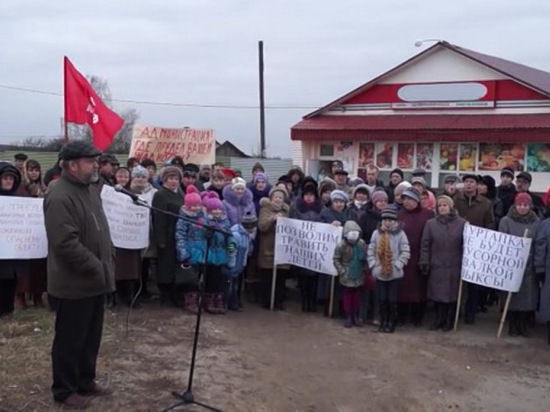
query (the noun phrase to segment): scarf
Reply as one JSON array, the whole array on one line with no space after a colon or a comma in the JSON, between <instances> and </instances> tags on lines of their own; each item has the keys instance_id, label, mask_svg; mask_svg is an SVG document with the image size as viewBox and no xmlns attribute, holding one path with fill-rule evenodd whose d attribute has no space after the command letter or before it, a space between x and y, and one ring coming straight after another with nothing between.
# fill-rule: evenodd
<instances>
[{"instance_id":1,"label":"scarf","mask_svg":"<svg viewBox=\"0 0 550 412\"><path fill-rule=\"evenodd\" d=\"M382 271L381 273L382 277L387 279L391 277L393 273L393 259L391 247L390 235L389 231L381 231L380 241L378 245L377 255L379 260L381 264Z\"/></svg>"}]
</instances>

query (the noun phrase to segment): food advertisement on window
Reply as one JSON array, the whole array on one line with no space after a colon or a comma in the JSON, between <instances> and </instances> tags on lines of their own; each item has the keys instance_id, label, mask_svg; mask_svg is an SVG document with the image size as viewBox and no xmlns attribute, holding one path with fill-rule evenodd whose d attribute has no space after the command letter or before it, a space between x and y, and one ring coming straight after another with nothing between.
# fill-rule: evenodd
<instances>
[{"instance_id":1,"label":"food advertisement on window","mask_svg":"<svg viewBox=\"0 0 550 412\"><path fill-rule=\"evenodd\" d=\"M398 143L397 167L401 169L412 169L414 166L414 143Z\"/></svg>"},{"instance_id":2,"label":"food advertisement on window","mask_svg":"<svg viewBox=\"0 0 550 412\"><path fill-rule=\"evenodd\" d=\"M536 143L528 143L527 163L527 167L529 171L534 172L550 172L550 144Z\"/></svg>"},{"instance_id":3,"label":"food advertisement on window","mask_svg":"<svg viewBox=\"0 0 550 412\"><path fill-rule=\"evenodd\" d=\"M393 166L392 158L393 160L393 143L379 143L376 158L376 164L379 168L384 169L391 169Z\"/></svg>"},{"instance_id":4,"label":"food advertisement on window","mask_svg":"<svg viewBox=\"0 0 550 412\"><path fill-rule=\"evenodd\" d=\"M429 143L418 143L416 146L416 167L422 168L425 170L432 170L433 152L433 144Z\"/></svg>"},{"instance_id":5,"label":"food advertisement on window","mask_svg":"<svg viewBox=\"0 0 550 412\"><path fill-rule=\"evenodd\" d=\"M440 170L451 171L456 171L458 163L458 143L440 143Z\"/></svg>"},{"instance_id":6,"label":"food advertisement on window","mask_svg":"<svg viewBox=\"0 0 550 412\"><path fill-rule=\"evenodd\" d=\"M375 160L375 143L361 143L359 146L359 167L363 168L370 164L374 164Z\"/></svg>"},{"instance_id":7,"label":"food advertisement on window","mask_svg":"<svg viewBox=\"0 0 550 412\"><path fill-rule=\"evenodd\" d=\"M477 150L477 144L471 143L461 143L460 146L460 158L459 167L460 171L475 171Z\"/></svg>"},{"instance_id":8,"label":"food advertisement on window","mask_svg":"<svg viewBox=\"0 0 550 412\"><path fill-rule=\"evenodd\" d=\"M525 155L525 146L522 144L510 144L488 143L480 143L479 158L479 163L478 167L480 170L497 171L505 167L509 167L516 171L524 171Z\"/></svg>"}]
</instances>

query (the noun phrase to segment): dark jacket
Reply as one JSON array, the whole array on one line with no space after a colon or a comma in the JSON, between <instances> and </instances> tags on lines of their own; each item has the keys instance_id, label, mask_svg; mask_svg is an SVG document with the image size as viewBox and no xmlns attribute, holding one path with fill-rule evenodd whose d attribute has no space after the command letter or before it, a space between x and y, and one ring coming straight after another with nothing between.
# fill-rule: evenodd
<instances>
[{"instance_id":1,"label":"dark jacket","mask_svg":"<svg viewBox=\"0 0 550 412\"><path fill-rule=\"evenodd\" d=\"M17 274L21 268L23 261L19 260L13 260L0 260L0 280L10 280L16 278ZM20 173L17 168L9 163L5 162L0 162L0 176L5 173L8 172L15 175L15 179L13 188L9 191L4 191L0 189L0 196L15 196L18 190L21 183L21 177Z\"/></svg>"},{"instance_id":2,"label":"dark jacket","mask_svg":"<svg viewBox=\"0 0 550 412\"><path fill-rule=\"evenodd\" d=\"M304 202L302 198L298 198L294 204L291 208L290 213L290 218L301 220L320 222L320 214L323 208L321 201L317 198L314 203L309 204Z\"/></svg>"},{"instance_id":3,"label":"dark jacket","mask_svg":"<svg viewBox=\"0 0 550 412\"><path fill-rule=\"evenodd\" d=\"M342 212L338 212L330 207L326 206L322 210L320 216L320 221L324 223L331 223L338 220L343 227L347 219L347 208L344 208Z\"/></svg>"},{"instance_id":4,"label":"dark jacket","mask_svg":"<svg viewBox=\"0 0 550 412\"><path fill-rule=\"evenodd\" d=\"M381 220L381 216L379 212L374 208L372 202L368 201L365 212L360 218L358 223L362 231L362 236L367 245L368 243L369 245L372 235L377 229Z\"/></svg>"},{"instance_id":5,"label":"dark jacket","mask_svg":"<svg viewBox=\"0 0 550 412\"><path fill-rule=\"evenodd\" d=\"M540 293L540 298L539 317L542 322L550 322L550 218L546 218L539 226L536 237L536 243L532 247L534 250L534 265L535 273L545 273L546 278L542 286Z\"/></svg>"},{"instance_id":6,"label":"dark jacket","mask_svg":"<svg viewBox=\"0 0 550 412\"><path fill-rule=\"evenodd\" d=\"M447 216L438 216L429 220L424 227L421 244L421 251L419 263L420 267L427 267L429 272L427 296L429 300L446 303L456 302L461 275L463 248L463 232L465 221L454 212Z\"/></svg>"},{"instance_id":7,"label":"dark jacket","mask_svg":"<svg viewBox=\"0 0 550 412\"><path fill-rule=\"evenodd\" d=\"M465 219L469 223L473 225L489 229L495 229L495 224L492 203L486 198L478 194L471 198L467 197L464 193L460 192L454 196L455 207L459 215Z\"/></svg>"},{"instance_id":8,"label":"dark jacket","mask_svg":"<svg viewBox=\"0 0 550 412\"><path fill-rule=\"evenodd\" d=\"M45 224L48 241L48 293L57 298L76 299L97 296L114 291L114 248L112 244L107 220L104 214L99 193L94 185L84 184L64 172L61 177L46 195L44 203Z\"/></svg>"},{"instance_id":9,"label":"dark jacket","mask_svg":"<svg viewBox=\"0 0 550 412\"><path fill-rule=\"evenodd\" d=\"M502 214L501 218L507 215L514 202L514 200L516 193L516 189L515 184L511 183L508 185L501 185L497 187L497 198L499 198L502 203Z\"/></svg>"}]
</instances>

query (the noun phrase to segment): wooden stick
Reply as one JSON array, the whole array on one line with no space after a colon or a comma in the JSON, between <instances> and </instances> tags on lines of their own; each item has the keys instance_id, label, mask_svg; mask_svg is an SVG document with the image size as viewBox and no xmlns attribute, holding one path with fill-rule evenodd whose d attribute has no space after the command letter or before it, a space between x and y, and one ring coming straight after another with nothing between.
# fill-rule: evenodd
<instances>
[{"instance_id":1,"label":"wooden stick","mask_svg":"<svg viewBox=\"0 0 550 412\"><path fill-rule=\"evenodd\" d=\"M508 292L503 312L501 318L497 334L497 338L500 338L502 331L506 318L508 310L512 295L512 292Z\"/></svg>"},{"instance_id":2,"label":"wooden stick","mask_svg":"<svg viewBox=\"0 0 550 412\"><path fill-rule=\"evenodd\" d=\"M334 295L335 285L335 280L336 276L331 276L330 294L329 307L329 318L332 318L333 312Z\"/></svg>"},{"instance_id":3,"label":"wooden stick","mask_svg":"<svg viewBox=\"0 0 550 412\"><path fill-rule=\"evenodd\" d=\"M461 304L463 289L464 280L463 282L462 278L460 281L458 293L457 306L455 316L454 325L453 329L455 333L457 330L459 319Z\"/></svg>"},{"instance_id":4,"label":"wooden stick","mask_svg":"<svg viewBox=\"0 0 550 412\"><path fill-rule=\"evenodd\" d=\"M275 263L273 266L272 285L271 289L271 293L270 310L272 311L274 310L275 298L275 293L277 274L277 266Z\"/></svg>"}]
</instances>

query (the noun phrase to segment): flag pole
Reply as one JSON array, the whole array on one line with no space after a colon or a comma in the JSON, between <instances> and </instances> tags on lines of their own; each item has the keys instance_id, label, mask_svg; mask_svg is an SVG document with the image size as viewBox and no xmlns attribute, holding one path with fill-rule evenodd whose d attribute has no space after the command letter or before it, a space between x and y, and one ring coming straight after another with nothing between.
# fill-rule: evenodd
<instances>
[{"instance_id":1,"label":"flag pole","mask_svg":"<svg viewBox=\"0 0 550 412\"><path fill-rule=\"evenodd\" d=\"M64 137L65 143L68 143L68 133L67 112L67 62L68 58L64 55L64 62L63 66L64 66L63 70L64 76L63 83L64 81Z\"/></svg>"}]
</instances>

